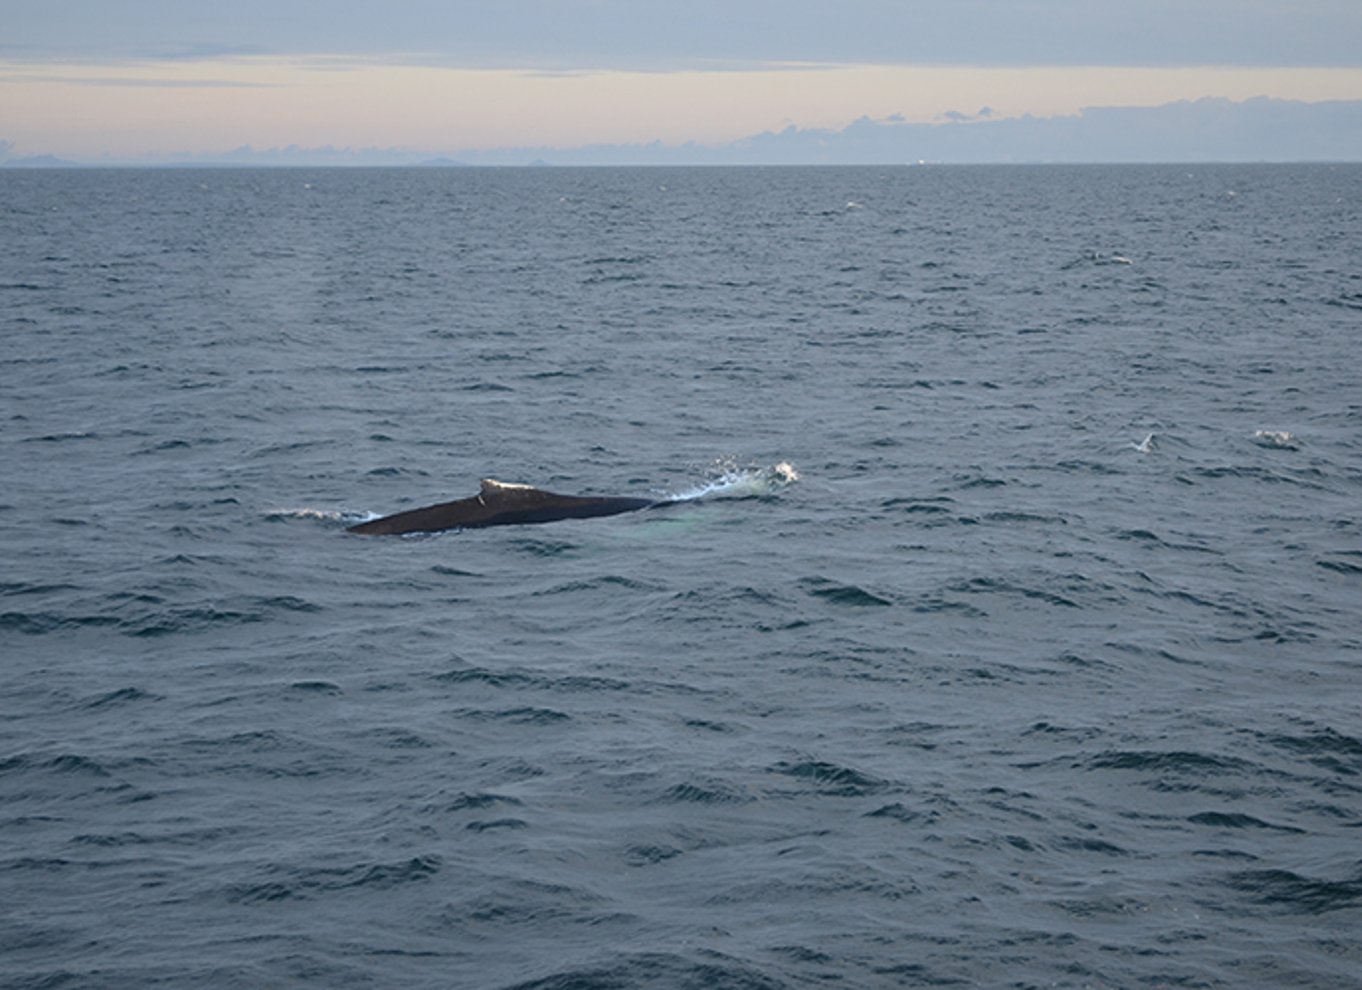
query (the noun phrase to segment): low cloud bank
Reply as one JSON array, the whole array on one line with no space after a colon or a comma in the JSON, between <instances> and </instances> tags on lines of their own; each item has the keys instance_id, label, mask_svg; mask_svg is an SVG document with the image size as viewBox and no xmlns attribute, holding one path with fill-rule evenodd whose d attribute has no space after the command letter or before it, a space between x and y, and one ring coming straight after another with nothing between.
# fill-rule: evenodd
<instances>
[{"instance_id":1,"label":"low cloud bank","mask_svg":"<svg viewBox=\"0 0 1362 990\"><path fill-rule=\"evenodd\" d=\"M951 111L934 123L910 123L897 116L878 120L863 116L840 129L786 128L722 144L602 144L574 148L536 147L465 151L442 156L429 151L387 148L240 148L220 154L185 154L133 161L86 161L93 165L526 165L744 165L958 163L1089 163L1362 161L1362 101L1305 102L1261 97L1242 101L1208 98L1149 107L1093 107L1069 116L998 118L987 107L973 114ZM13 146L0 139L0 160L9 165L53 163L46 155L12 158Z\"/></svg>"}]
</instances>

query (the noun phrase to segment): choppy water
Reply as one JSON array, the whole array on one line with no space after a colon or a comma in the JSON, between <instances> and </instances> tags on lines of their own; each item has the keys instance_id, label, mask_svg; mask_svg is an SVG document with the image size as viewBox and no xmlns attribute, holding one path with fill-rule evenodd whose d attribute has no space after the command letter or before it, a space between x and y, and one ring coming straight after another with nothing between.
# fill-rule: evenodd
<instances>
[{"instance_id":1,"label":"choppy water","mask_svg":"<svg viewBox=\"0 0 1362 990\"><path fill-rule=\"evenodd\" d=\"M894 987L1362 987L1362 399L1362 167L51 172L0 174L0 976L5 987ZM484 476L578 493L704 496L667 509L601 519L394 539L346 535L355 519L472 494ZM758 480L781 460L803 475L784 489Z\"/></svg>"}]
</instances>

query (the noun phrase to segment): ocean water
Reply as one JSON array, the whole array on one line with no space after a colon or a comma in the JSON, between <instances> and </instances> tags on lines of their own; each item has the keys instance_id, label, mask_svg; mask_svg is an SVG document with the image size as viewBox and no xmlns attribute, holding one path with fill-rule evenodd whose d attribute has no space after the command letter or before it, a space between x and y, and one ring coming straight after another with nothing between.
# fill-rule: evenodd
<instances>
[{"instance_id":1,"label":"ocean water","mask_svg":"<svg viewBox=\"0 0 1362 990\"><path fill-rule=\"evenodd\" d=\"M0 975L4 987L655 988L984 987L1362 987L1362 166L953 168L63 171L0 174ZM616 517L406 537L356 537L344 527L367 517L473 494L484 476L572 493L683 496L674 506Z\"/></svg>"}]
</instances>

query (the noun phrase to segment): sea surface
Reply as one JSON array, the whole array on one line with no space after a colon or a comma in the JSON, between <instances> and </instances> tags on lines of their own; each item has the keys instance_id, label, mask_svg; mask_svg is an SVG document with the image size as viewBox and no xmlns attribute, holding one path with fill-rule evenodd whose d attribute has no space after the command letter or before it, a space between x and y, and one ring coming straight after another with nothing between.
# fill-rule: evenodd
<instances>
[{"instance_id":1,"label":"sea surface","mask_svg":"<svg viewBox=\"0 0 1362 990\"><path fill-rule=\"evenodd\" d=\"M708 169L96 170L0 172L0 986L10 988L719 988L1040 987L1352 988L1362 979L1362 165ZM365 518L474 494L484 477L576 494L643 495L675 504L608 518L397 537L347 534Z\"/></svg>"}]
</instances>

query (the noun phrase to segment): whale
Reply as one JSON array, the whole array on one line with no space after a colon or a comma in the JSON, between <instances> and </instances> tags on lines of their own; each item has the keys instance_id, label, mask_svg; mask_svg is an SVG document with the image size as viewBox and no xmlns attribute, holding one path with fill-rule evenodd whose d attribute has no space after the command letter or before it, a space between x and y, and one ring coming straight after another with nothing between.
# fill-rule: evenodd
<instances>
[{"instance_id":1,"label":"whale","mask_svg":"<svg viewBox=\"0 0 1362 990\"><path fill-rule=\"evenodd\" d=\"M607 516L641 510L665 503L645 498L625 497L562 495L526 485L483 479L478 494L470 497L400 512L348 527L348 532L365 535L391 535L510 525L539 524L561 520Z\"/></svg>"}]
</instances>

